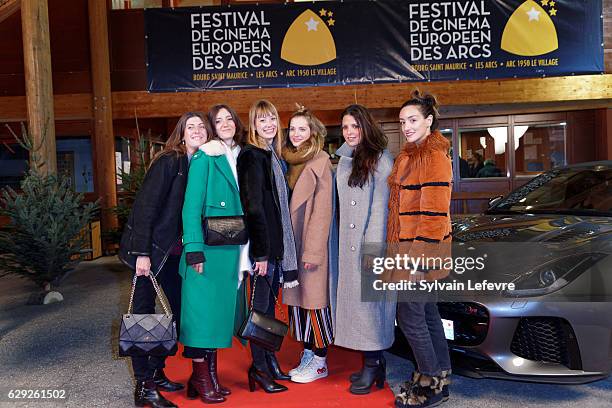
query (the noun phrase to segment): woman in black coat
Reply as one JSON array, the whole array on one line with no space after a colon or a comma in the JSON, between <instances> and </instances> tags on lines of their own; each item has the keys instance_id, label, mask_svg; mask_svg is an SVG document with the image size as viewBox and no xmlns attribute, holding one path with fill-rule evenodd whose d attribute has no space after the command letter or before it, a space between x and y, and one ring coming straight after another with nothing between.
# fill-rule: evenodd
<instances>
[{"instance_id":1,"label":"woman in black coat","mask_svg":"<svg viewBox=\"0 0 612 408\"><path fill-rule=\"evenodd\" d=\"M133 314L144 314L155 313L155 302L156 294L149 275L153 274L161 285L170 304L178 330L181 300L181 279L178 273L179 261L181 253L182 210L185 193L189 160L212 131L206 118L200 113L188 112L181 117L162 151L153 160L147 172L142 186L137 195L122 238L120 248L120 259L135 270L137 277L133 305ZM137 383L134 397L136 406L167 407L176 407L173 403L165 399L158 391L177 391L183 389L183 385L169 380L164 373L165 357L146 356L144 357L132 357L132 364Z\"/></svg>"},{"instance_id":2,"label":"woman in black coat","mask_svg":"<svg viewBox=\"0 0 612 408\"><path fill-rule=\"evenodd\" d=\"M237 161L237 169L241 200L249 233L250 255L254 272L259 275L254 296L253 309L274 318L275 298L281 285L291 287L298 284L297 261L288 203L288 192L281 159L281 146L284 139L277 110L270 102L261 99L252 105L249 114L249 129L247 137L247 144L241 151ZM287 391L285 387L274 380L290 380L289 376L282 371L274 353L266 350L256 344L251 343L253 363L249 370L249 389L254 392L256 383L269 393Z\"/></svg>"}]
</instances>

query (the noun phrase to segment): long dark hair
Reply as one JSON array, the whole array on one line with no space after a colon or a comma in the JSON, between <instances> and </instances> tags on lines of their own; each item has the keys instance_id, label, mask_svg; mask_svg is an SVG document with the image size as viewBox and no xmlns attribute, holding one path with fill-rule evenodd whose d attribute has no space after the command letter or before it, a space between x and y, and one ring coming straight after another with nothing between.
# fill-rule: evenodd
<instances>
[{"instance_id":1,"label":"long dark hair","mask_svg":"<svg viewBox=\"0 0 612 408\"><path fill-rule=\"evenodd\" d=\"M426 118L431 115L433 119L430 127L430 131L433 131L437 129L439 122L438 102L434 95L427 93L421 94L417 88L411 94L410 99L403 103L400 110L407 106L417 106L424 118Z\"/></svg>"},{"instance_id":2,"label":"long dark hair","mask_svg":"<svg viewBox=\"0 0 612 408\"><path fill-rule=\"evenodd\" d=\"M193 117L197 117L201 119L204 124L207 135L207 140L211 138L213 134L210 123L203 113L199 112L187 112L180 117L173 131L167 140L162 151L157 154L151 162L151 164L156 160L163 155L173 153L179 156L187 154L185 145L183 142L184 135L186 127L186 122Z\"/></svg>"},{"instance_id":3,"label":"long dark hair","mask_svg":"<svg viewBox=\"0 0 612 408\"><path fill-rule=\"evenodd\" d=\"M242 147L245 143L246 135L246 129L237 114L232 108L227 105L223 104L218 104L211 107L207 113L207 117L209 121L212 128L212 133L213 137L218 138L215 123L216 117L221 109L226 109L231 115L235 125L236 130L234 137L234 143L237 145Z\"/></svg>"},{"instance_id":4,"label":"long dark hair","mask_svg":"<svg viewBox=\"0 0 612 408\"><path fill-rule=\"evenodd\" d=\"M352 116L356 121L361 131L361 141L356 147L353 154L352 169L348 182L349 187L358 187L363 188L375 171L379 160L388 143L388 139L382 130L377 124L369 111L362 105L355 104L347 107L341 114L341 119L348 115Z\"/></svg>"}]
</instances>

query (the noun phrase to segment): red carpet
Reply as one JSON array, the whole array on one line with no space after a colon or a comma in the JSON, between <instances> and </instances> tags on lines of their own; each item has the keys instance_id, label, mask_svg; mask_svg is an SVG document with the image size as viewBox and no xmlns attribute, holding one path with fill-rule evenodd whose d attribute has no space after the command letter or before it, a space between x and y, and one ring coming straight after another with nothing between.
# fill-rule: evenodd
<instances>
[{"instance_id":1,"label":"red carpet","mask_svg":"<svg viewBox=\"0 0 612 408\"><path fill-rule=\"evenodd\" d=\"M386 384L382 391L374 386L370 394L362 396L351 395L348 389L349 385L348 376L361 367L361 358L359 353L336 347L330 347L328 358L329 377L307 384L300 384L289 382L280 382L288 387L289 391L278 394L267 394L259 388L254 393L248 392L247 371L251 361L249 350L234 340L234 346L230 349L219 350L219 375L221 382L233 391L225 403L215 405L221 407L277 407L290 408L313 407L393 407L393 394ZM180 352L175 356L168 359L166 373L170 379L186 383L191 371L191 361L180 356ZM283 369L287 371L299 363L300 345L287 336L284 341L282 349L277 355ZM164 395L181 407L200 407L213 405L204 404L199 400L187 400L184 391L174 393L165 393Z\"/></svg>"}]
</instances>

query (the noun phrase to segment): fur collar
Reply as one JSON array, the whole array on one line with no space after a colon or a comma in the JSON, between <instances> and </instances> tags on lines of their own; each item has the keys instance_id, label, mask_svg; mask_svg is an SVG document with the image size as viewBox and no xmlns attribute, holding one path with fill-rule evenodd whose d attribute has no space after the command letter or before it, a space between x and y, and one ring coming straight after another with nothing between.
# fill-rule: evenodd
<instances>
[{"instance_id":1,"label":"fur collar","mask_svg":"<svg viewBox=\"0 0 612 408\"><path fill-rule=\"evenodd\" d=\"M438 131L434 131L426 138L424 142L418 145L414 143L407 143L402 150L396 159L393 170L388 180L390 184L401 184L403 179L411 170L430 165L431 160L435 152L440 152L447 156L450 146L450 142Z\"/></svg>"},{"instance_id":2,"label":"fur collar","mask_svg":"<svg viewBox=\"0 0 612 408\"><path fill-rule=\"evenodd\" d=\"M200 146L199 149L209 156L220 156L225 154L225 148L224 143L218 140L212 140Z\"/></svg>"}]
</instances>

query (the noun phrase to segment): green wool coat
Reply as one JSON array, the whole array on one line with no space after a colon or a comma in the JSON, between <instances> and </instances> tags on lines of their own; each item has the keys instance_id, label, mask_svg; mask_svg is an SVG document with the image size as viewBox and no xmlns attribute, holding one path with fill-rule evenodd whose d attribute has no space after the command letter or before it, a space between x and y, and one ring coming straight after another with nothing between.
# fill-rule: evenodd
<instances>
[{"instance_id":1,"label":"green wool coat","mask_svg":"<svg viewBox=\"0 0 612 408\"><path fill-rule=\"evenodd\" d=\"M179 339L185 346L204 348L222 348L231 347L236 311L238 272L240 249L239 245L223 246L208 246L204 244L202 225L203 218L209 216L231 216L243 214L238 188L229 163L224 155L210 156L198 149L191 160L182 215L183 219L183 252L179 269L179 273L183 279L182 292L181 322ZM205 257L203 273L199 274L185 262L186 252L203 252Z\"/></svg>"}]
</instances>

